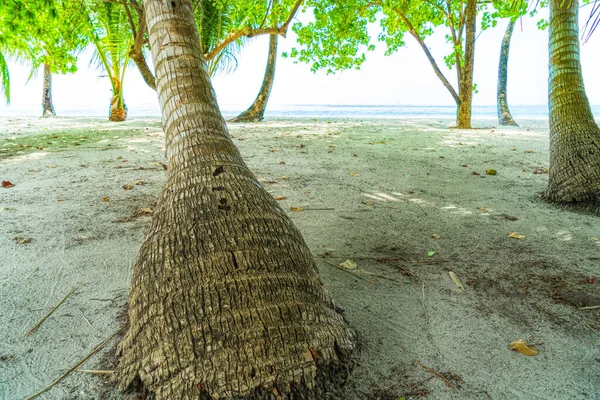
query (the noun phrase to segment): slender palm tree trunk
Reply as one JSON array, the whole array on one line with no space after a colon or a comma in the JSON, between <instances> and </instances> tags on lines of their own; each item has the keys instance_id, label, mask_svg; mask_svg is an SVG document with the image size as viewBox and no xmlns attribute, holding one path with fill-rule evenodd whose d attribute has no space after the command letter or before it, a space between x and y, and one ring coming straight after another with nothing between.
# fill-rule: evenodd
<instances>
[{"instance_id":1,"label":"slender palm tree trunk","mask_svg":"<svg viewBox=\"0 0 600 400\"><path fill-rule=\"evenodd\" d=\"M459 91L460 101L458 105L457 118L457 128L471 129L471 115L472 107L473 85L474 62L475 46L476 21L477 11L477 4L476 0L467 0L465 13L466 17L466 31L465 46L464 65L460 74ZM458 64L456 68L462 68Z\"/></svg>"},{"instance_id":2,"label":"slender palm tree trunk","mask_svg":"<svg viewBox=\"0 0 600 400\"><path fill-rule=\"evenodd\" d=\"M319 279L314 261L299 231L247 167L229 135L206 70L190 0L145 0L145 8L165 136L168 163L167 180L134 267L129 304L130 329L119 346L122 355L115 375L123 390L138 380L159 399L210 398L218 399L293 395L297 398L324 398L333 385L333 374L347 360L354 348L354 336Z\"/></svg>"},{"instance_id":3,"label":"slender palm tree trunk","mask_svg":"<svg viewBox=\"0 0 600 400\"><path fill-rule=\"evenodd\" d=\"M497 93L497 105L498 121L500 125L508 125L519 126L514 120L510 112L507 100L507 71L511 39L516 22L511 20L508 25L502 40L498 70Z\"/></svg>"},{"instance_id":4,"label":"slender palm tree trunk","mask_svg":"<svg viewBox=\"0 0 600 400\"><path fill-rule=\"evenodd\" d=\"M548 186L544 195L550 202L567 203L576 203L583 207L591 207L597 211L600 198L600 130L594 119L585 91L581 68L578 20L578 1L550 0L549 50L549 102L550 136L550 170Z\"/></svg>"},{"instance_id":5,"label":"slender palm tree trunk","mask_svg":"<svg viewBox=\"0 0 600 400\"><path fill-rule=\"evenodd\" d=\"M236 117L230 120L230 122L258 122L263 120L264 114L272 88L274 80L277 55L277 50L278 34L271 34L270 38L268 56L268 60L263 81L258 96L249 108Z\"/></svg>"},{"instance_id":6,"label":"slender palm tree trunk","mask_svg":"<svg viewBox=\"0 0 600 400\"><path fill-rule=\"evenodd\" d=\"M127 116L127 108L124 102L121 82L117 79L113 77L113 97L111 100L110 110L109 121L116 122L121 122L126 120Z\"/></svg>"},{"instance_id":7,"label":"slender palm tree trunk","mask_svg":"<svg viewBox=\"0 0 600 400\"><path fill-rule=\"evenodd\" d=\"M44 63L43 91L43 99L42 103L43 109L42 117L52 117L56 116L52 100L52 75L50 67L47 63Z\"/></svg>"}]
</instances>

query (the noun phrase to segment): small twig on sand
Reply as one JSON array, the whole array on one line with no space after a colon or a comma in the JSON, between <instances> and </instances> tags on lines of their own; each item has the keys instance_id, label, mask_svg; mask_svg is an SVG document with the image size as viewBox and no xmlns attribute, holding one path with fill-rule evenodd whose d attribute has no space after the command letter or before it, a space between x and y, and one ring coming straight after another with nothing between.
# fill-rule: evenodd
<instances>
[{"instance_id":1,"label":"small twig on sand","mask_svg":"<svg viewBox=\"0 0 600 400\"><path fill-rule=\"evenodd\" d=\"M304 211L331 211L336 210L333 208L304 208Z\"/></svg>"},{"instance_id":2,"label":"small twig on sand","mask_svg":"<svg viewBox=\"0 0 600 400\"><path fill-rule=\"evenodd\" d=\"M88 373L93 374L104 374L108 375L109 374L114 374L115 371L113 370L93 370L77 369L76 372Z\"/></svg>"},{"instance_id":3,"label":"small twig on sand","mask_svg":"<svg viewBox=\"0 0 600 400\"><path fill-rule=\"evenodd\" d=\"M438 372L431 368L424 365L420 362L417 363L426 371L432 374L433 374L443 380L445 385L450 388L453 388L454 386L444 375Z\"/></svg>"},{"instance_id":4,"label":"small twig on sand","mask_svg":"<svg viewBox=\"0 0 600 400\"><path fill-rule=\"evenodd\" d=\"M49 312L32 328L24 335L28 336L35 332L43 323L46 319L52 315L58 308L61 305L65 302L67 298L73 294L77 287L73 287L70 292L66 295L64 297L53 309Z\"/></svg>"},{"instance_id":5,"label":"small twig on sand","mask_svg":"<svg viewBox=\"0 0 600 400\"><path fill-rule=\"evenodd\" d=\"M358 278L366 281L373 284L376 283L372 281L363 277L356 273L347 269L345 269L334 264L325 260L321 259L322 262L331 266L335 267L335 268L350 274Z\"/></svg>"},{"instance_id":6,"label":"small twig on sand","mask_svg":"<svg viewBox=\"0 0 600 400\"><path fill-rule=\"evenodd\" d=\"M591 310L600 309L600 305L595 305L597 306L590 306L584 307L580 307L579 310Z\"/></svg>"},{"instance_id":7,"label":"small twig on sand","mask_svg":"<svg viewBox=\"0 0 600 400\"><path fill-rule=\"evenodd\" d=\"M385 276L363 270L364 273L382 279L392 282L397 285L400 286L404 286L403 284L396 280L392 278L385 277Z\"/></svg>"},{"instance_id":8,"label":"small twig on sand","mask_svg":"<svg viewBox=\"0 0 600 400\"><path fill-rule=\"evenodd\" d=\"M96 353L100 350L112 339L124 330L127 327L123 327L118 330L112 335L96 346L91 352L65 373L55 380L49 385L40 391L31 396L30 396L25 400L30 400L34 399L38 397L42 394L50 390L54 386L60 382Z\"/></svg>"},{"instance_id":9,"label":"small twig on sand","mask_svg":"<svg viewBox=\"0 0 600 400\"><path fill-rule=\"evenodd\" d=\"M83 312L83 311L80 310L83 318L96 332L101 333L98 329L94 327L88 319Z\"/></svg>"},{"instance_id":10,"label":"small twig on sand","mask_svg":"<svg viewBox=\"0 0 600 400\"><path fill-rule=\"evenodd\" d=\"M599 336L600 336L600 332L599 332L596 330L586 322L584 322L586 326L596 334Z\"/></svg>"}]
</instances>

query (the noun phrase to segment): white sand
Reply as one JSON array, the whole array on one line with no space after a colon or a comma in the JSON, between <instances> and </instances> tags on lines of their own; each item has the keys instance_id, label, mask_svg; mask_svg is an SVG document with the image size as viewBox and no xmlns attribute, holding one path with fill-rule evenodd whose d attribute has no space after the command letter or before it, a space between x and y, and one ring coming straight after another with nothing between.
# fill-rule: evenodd
<instances>
[{"instance_id":1,"label":"white sand","mask_svg":"<svg viewBox=\"0 0 600 400\"><path fill-rule=\"evenodd\" d=\"M416 398L423 393L432 399L600 399L600 311L582 311L560 299L566 290L600 296L600 283L588 284L584 278L600 274L600 225L598 217L565 211L540 202L537 195L546 187L547 175L531 173L548 167L547 126L539 121L520 121L522 128L490 128L493 121L475 121L476 126L488 128L467 131L447 128L452 120L364 120L318 121L293 119L231 126L231 133L253 171L274 196L287 196L281 207L302 206L307 211L290 213L313 251L325 283L362 337L362 353L349 388L348 399L377 399ZM142 207L152 208L163 182L163 138L159 119L133 119L120 125L89 118L0 118L0 180L9 180L16 186L0 191L0 399L22 399L45 387L120 327L117 317L127 302L128 278L150 217L129 218ZM41 398L48 399L122 398L96 376L76 371ZM510 341L520 338L537 345L539 356L527 357L507 349ZM77 290L32 336L23 336L74 286ZM349 258L357 263L360 280L322 261L337 264ZM86 369L108 368L99 354L81 366ZM460 293L448 276L449 269L458 274L467 290ZM510 231L527 236L522 240L506 238ZM450 386L424 366L443 374ZM485 169L497 169L497 176L485 176ZM22 245L14 237L33 239ZM123 190L122 185L133 184L133 190Z\"/></svg>"}]
</instances>

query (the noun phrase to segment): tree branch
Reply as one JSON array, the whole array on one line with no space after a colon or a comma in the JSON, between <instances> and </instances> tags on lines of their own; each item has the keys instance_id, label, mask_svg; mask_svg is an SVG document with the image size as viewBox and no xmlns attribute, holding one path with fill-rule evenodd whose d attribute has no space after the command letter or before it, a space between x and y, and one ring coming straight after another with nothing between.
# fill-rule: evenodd
<instances>
[{"instance_id":1,"label":"tree branch","mask_svg":"<svg viewBox=\"0 0 600 400\"><path fill-rule=\"evenodd\" d=\"M127 0L121 0L124 8L125 8L128 19L131 29L132 33L134 37L134 39L137 35L135 26L131 13L127 4Z\"/></svg>"},{"instance_id":2,"label":"tree branch","mask_svg":"<svg viewBox=\"0 0 600 400\"><path fill-rule=\"evenodd\" d=\"M247 37L249 38L261 35L272 34L278 34L284 37L286 37L288 27L304 0L298 0L292 9L287 19L281 27L252 28L248 26L237 31L232 32L209 52L204 54L204 56L207 61L213 59L226 47L230 44L243 37Z\"/></svg>"},{"instance_id":3,"label":"tree branch","mask_svg":"<svg viewBox=\"0 0 600 400\"><path fill-rule=\"evenodd\" d=\"M399 11L398 9L394 8L394 10L402 19L405 23L409 29L409 33L415 38L425 53L435 73L450 93L454 99L457 105L460 104L460 99L458 95L453 87L447 79L439 68L434 58L426 45L424 41L416 31L414 27L406 15Z\"/></svg>"}]
</instances>

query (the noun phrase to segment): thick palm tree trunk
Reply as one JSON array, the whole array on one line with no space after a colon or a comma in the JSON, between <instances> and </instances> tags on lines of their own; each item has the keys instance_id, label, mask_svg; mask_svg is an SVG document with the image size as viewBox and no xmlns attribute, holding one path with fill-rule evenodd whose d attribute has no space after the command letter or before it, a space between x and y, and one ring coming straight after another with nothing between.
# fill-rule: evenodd
<instances>
[{"instance_id":1,"label":"thick palm tree trunk","mask_svg":"<svg viewBox=\"0 0 600 400\"><path fill-rule=\"evenodd\" d=\"M268 56L268 60L263 81L258 96L249 108L236 117L230 120L230 122L258 122L263 120L264 114L272 88L274 80L277 55L277 48L278 34L271 34L270 38Z\"/></svg>"},{"instance_id":2,"label":"thick palm tree trunk","mask_svg":"<svg viewBox=\"0 0 600 400\"><path fill-rule=\"evenodd\" d=\"M583 207L596 205L596 211L600 197L600 130L594 119L585 91L579 55L580 49L578 34L578 1L550 0L549 50L549 102L550 136L550 170L548 186L544 195L550 202L567 203L578 203Z\"/></svg>"},{"instance_id":3,"label":"thick palm tree trunk","mask_svg":"<svg viewBox=\"0 0 600 400\"><path fill-rule=\"evenodd\" d=\"M460 103L458 104L457 119L457 128L470 129L471 125L472 100L473 94L473 83L474 63L477 5L476 0L468 0L466 6L465 15L466 13L466 31L465 46L464 65L460 75L459 88L460 86ZM461 68L458 64L456 68Z\"/></svg>"},{"instance_id":4,"label":"thick palm tree trunk","mask_svg":"<svg viewBox=\"0 0 600 400\"><path fill-rule=\"evenodd\" d=\"M314 261L301 235L286 215L246 166L229 136L206 70L190 0L145 0L145 7L159 99L161 105L168 163L167 178L147 234L134 267L129 304L130 329L119 346L122 355L116 373L122 390L139 380L157 399L262 397L294 394L301 398L326 398L325 390L331 390L334 373L354 350L354 336L319 279Z\"/></svg>"},{"instance_id":5,"label":"thick palm tree trunk","mask_svg":"<svg viewBox=\"0 0 600 400\"><path fill-rule=\"evenodd\" d=\"M497 105L498 121L500 125L508 125L519 126L514 120L510 112L507 100L507 71L511 39L516 22L511 20L508 25L502 40L498 71L497 94Z\"/></svg>"},{"instance_id":6,"label":"thick palm tree trunk","mask_svg":"<svg viewBox=\"0 0 600 400\"><path fill-rule=\"evenodd\" d=\"M44 63L43 91L43 99L42 103L43 109L42 117L52 117L56 116L52 100L52 75L50 67L47 63Z\"/></svg>"}]
</instances>

